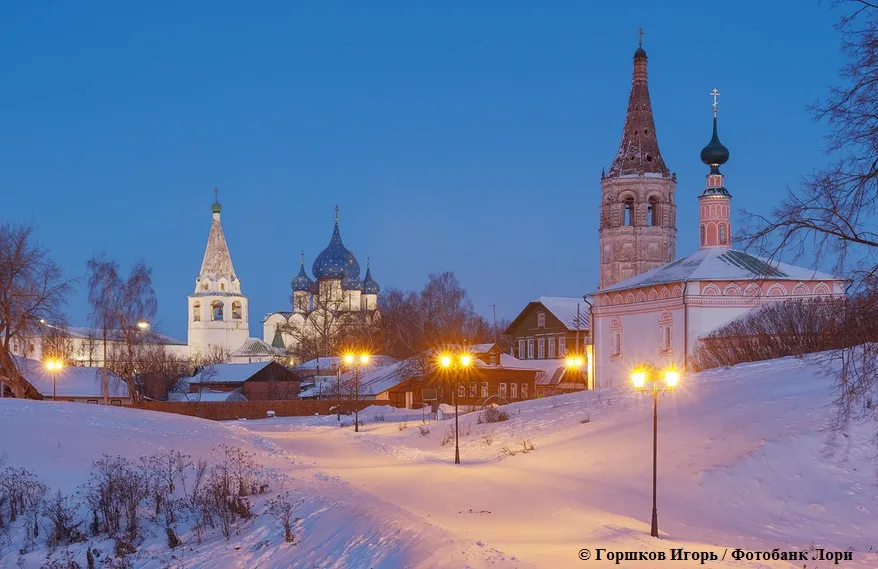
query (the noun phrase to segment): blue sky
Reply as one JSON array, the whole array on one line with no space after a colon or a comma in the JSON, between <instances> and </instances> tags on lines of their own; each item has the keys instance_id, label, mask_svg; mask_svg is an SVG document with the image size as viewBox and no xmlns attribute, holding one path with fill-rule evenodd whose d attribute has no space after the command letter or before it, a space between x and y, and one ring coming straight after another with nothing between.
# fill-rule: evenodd
<instances>
[{"instance_id":1,"label":"blue sky","mask_svg":"<svg viewBox=\"0 0 878 569\"><path fill-rule=\"evenodd\" d=\"M308 266L330 239L334 204L339 204L343 240L362 262L370 254L375 278L382 285L418 289L431 272L455 270L481 314L513 317L528 301L540 295L579 296L596 288L601 168L613 160L621 135L639 26L644 28L657 133L665 162L678 176L678 256L696 249L697 199L706 171L698 155L711 136L711 88L720 89L720 136L732 155L724 169L734 208L767 211L799 177L823 163L823 125L813 123L803 107L824 95L842 61L832 24L839 14L811 0L740 1L735 3L631 1L625 2L156 2L12 2L0 4L0 52L3 56L0 96L0 220L37 223L43 243L70 274L83 274L87 257L104 250L127 268L139 258L152 265L159 302L159 329L186 338L186 295L192 292L207 238L214 187L220 188L224 227L238 275L250 300L251 335L261 336L261 315L288 307L289 285L304 249ZM84 325L88 312L84 289L71 299L70 322Z\"/></svg>"}]
</instances>

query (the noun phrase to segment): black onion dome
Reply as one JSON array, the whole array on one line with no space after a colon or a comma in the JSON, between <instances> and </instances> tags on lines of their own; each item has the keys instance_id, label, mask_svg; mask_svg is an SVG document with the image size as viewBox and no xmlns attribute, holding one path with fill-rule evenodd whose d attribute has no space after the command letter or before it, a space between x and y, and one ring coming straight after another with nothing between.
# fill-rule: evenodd
<instances>
[{"instance_id":1,"label":"black onion dome","mask_svg":"<svg viewBox=\"0 0 878 569\"><path fill-rule=\"evenodd\" d=\"M634 57L637 58L641 58L639 57L646 58L647 56L646 51L640 46L635 52Z\"/></svg>"},{"instance_id":2,"label":"black onion dome","mask_svg":"<svg viewBox=\"0 0 878 569\"><path fill-rule=\"evenodd\" d=\"M729 158L729 151L719 140L717 130L717 119L714 115L713 128L713 135L708 145L703 148L701 152L701 158L702 162L708 165L721 165L727 162Z\"/></svg>"},{"instance_id":3,"label":"black onion dome","mask_svg":"<svg viewBox=\"0 0 878 569\"><path fill-rule=\"evenodd\" d=\"M312 267L312 273L317 280L330 279L343 279L347 276L353 276L359 279L360 267L352 252L345 248L341 240L337 218L329 245L316 258Z\"/></svg>"},{"instance_id":4,"label":"black onion dome","mask_svg":"<svg viewBox=\"0 0 878 569\"><path fill-rule=\"evenodd\" d=\"M304 262L302 262L299 273L291 280L291 287L294 292L308 292L313 282L311 278L306 273L304 267Z\"/></svg>"},{"instance_id":5,"label":"black onion dome","mask_svg":"<svg viewBox=\"0 0 878 569\"><path fill-rule=\"evenodd\" d=\"M372 278L370 267L367 266L367 270L363 282L363 288L362 290L364 294L374 294L376 295L380 293L380 287L378 283Z\"/></svg>"}]
</instances>

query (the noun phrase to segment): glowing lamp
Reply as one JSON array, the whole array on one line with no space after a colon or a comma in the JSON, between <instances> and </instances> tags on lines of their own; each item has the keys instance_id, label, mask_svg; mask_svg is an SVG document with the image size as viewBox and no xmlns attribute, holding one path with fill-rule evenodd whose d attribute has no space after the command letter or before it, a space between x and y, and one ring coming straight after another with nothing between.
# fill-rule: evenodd
<instances>
[{"instance_id":1,"label":"glowing lamp","mask_svg":"<svg viewBox=\"0 0 878 569\"><path fill-rule=\"evenodd\" d=\"M677 385L679 378L679 372L672 370L666 370L664 376L665 381L668 387L673 388Z\"/></svg>"},{"instance_id":2,"label":"glowing lamp","mask_svg":"<svg viewBox=\"0 0 878 569\"><path fill-rule=\"evenodd\" d=\"M462 355L461 358L461 365L464 367L468 367L472 364L472 360L471 356L467 355Z\"/></svg>"},{"instance_id":3,"label":"glowing lamp","mask_svg":"<svg viewBox=\"0 0 878 569\"><path fill-rule=\"evenodd\" d=\"M632 372L631 377L632 381L636 389L640 390L644 387L646 379L646 372Z\"/></svg>"},{"instance_id":4,"label":"glowing lamp","mask_svg":"<svg viewBox=\"0 0 878 569\"><path fill-rule=\"evenodd\" d=\"M583 359L581 357L577 357L576 359L575 357L575 366L578 367L582 367L583 363Z\"/></svg>"},{"instance_id":5,"label":"glowing lamp","mask_svg":"<svg viewBox=\"0 0 878 569\"><path fill-rule=\"evenodd\" d=\"M442 355L440 358L440 363L442 367L447 368L451 366L451 356L447 355Z\"/></svg>"},{"instance_id":6,"label":"glowing lamp","mask_svg":"<svg viewBox=\"0 0 878 569\"><path fill-rule=\"evenodd\" d=\"M369 360L369 355L367 354L362 354L360 357L360 363L363 364L367 364Z\"/></svg>"},{"instance_id":7,"label":"glowing lamp","mask_svg":"<svg viewBox=\"0 0 878 569\"><path fill-rule=\"evenodd\" d=\"M348 354L344 355L344 362L348 364L353 364L354 362L354 358L353 354Z\"/></svg>"},{"instance_id":8,"label":"glowing lamp","mask_svg":"<svg viewBox=\"0 0 878 569\"><path fill-rule=\"evenodd\" d=\"M568 367L572 367L575 365L574 358L572 357L567 357L566 360L566 366Z\"/></svg>"}]
</instances>

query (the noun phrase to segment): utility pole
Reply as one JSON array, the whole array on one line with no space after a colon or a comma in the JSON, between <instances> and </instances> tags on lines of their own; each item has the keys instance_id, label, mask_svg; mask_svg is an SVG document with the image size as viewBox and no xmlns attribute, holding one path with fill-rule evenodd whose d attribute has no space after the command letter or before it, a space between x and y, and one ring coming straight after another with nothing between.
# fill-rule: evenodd
<instances>
[{"instance_id":1,"label":"utility pole","mask_svg":"<svg viewBox=\"0 0 878 569\"><path fill-rule=\"evenodd\" d=\"M498 334L496 324L496 304L492 304L493 312L493 321L494 339L494 343L496 344L498 340Z\"/></svg>"}]
</instances>

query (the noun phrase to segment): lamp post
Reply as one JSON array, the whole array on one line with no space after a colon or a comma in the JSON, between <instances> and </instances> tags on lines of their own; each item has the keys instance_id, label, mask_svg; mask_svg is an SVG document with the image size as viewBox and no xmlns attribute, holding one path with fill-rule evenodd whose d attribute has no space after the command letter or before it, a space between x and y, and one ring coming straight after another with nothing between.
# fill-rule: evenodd
<instances>
[{"instance_id":1,"label":"lamp post","mask_svg":"<svg viewBox=\"0 0 878 569\"><path fill-rule=\"evenodd\" d=\"M349 365L353 365L355 370L355 432L358 432L359 423L358 418L359 386L359 372L360 366L367 364L370 357L368 353L363 353L357 356L349 353L344 356L344 361Z\"/></svg>"},{"instance_id":2,"label":"lamp post","mask_svg":"<svg viewBox=\"0 0 878 569\"><path fill-rule=\"evenodd\" d=\"M472 357L468 354L464 353L459 356L456 361L450 354L445 354L441 356L439 362L442 368L448 371L456 369L462 371L468 370L472 364ZM455 411L455 464L460 464L459 445L459 409L458 402L459 396L458 375L454 373L453 396Z\"/></svg>"},{"instance_id":3,"label":"lamp post","mask_svg":"<svg viewBox=\"0 0 878 569\"><path fill-rule=\"evenodd\" d=\"M664 380L666 387L662 389L658 389L658 379L653 376L648 377L647 371L640 369L636 369L631 375L632 382L638 391L642 391L647 380L651 381L653 385L653 401L654 405L653 424L653 492L652 509L651 532L651 537L659 537L658 529L657 508L657 444L658 422L658 396L660 392L672 392L678 383L680 375L675 369L671 368L664 371Z\"/></svg>"},{"instance_id":4,"label":"lamp post","mask_svg":"<svg viewBox=\"0 0 878 569\"><path fill-rule=\"evenodd\" d=\"M45 362L45 366L48 371L52 374L53 382L53 401L56 400L56 380L58 372L64 367L63 361L56 359L50 359Z\"/></svg>"}]
</instances>

